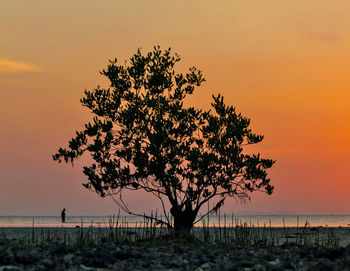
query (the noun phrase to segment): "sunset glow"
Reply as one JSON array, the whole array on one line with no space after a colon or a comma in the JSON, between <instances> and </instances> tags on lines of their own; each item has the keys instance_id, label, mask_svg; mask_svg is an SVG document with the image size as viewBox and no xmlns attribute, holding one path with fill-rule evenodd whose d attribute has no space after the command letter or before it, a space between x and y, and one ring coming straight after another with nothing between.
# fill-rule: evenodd
<instances>
[{"instance_id":1,"label":"sunset glow","mask_svg":"<svg viewBox=\"0 0 350 271\"><path fill-rule=\"evenodd\" d=\"M93 117L79 102L85 89L92 89L99 85L108 88L107 81L98 73L108 65L108 60L117 57L122 64L140 47L145 53L158 44L163 48L171 47L182 59L175 68L183 72L193 65L203 71L206 82L188 98L187 105L206 109L210 106L212 94L222 93L227 104L234 105L237 111L250 118L253 130L265 136L264 141L253 148L265 157L277 160L269 172L275 191L271 196L261 193L252 194L251 201L244 204L231 200L225 203L222 212L245 214L349 214L350 198L350 174L348 169L350 161L350 24L350 2L343 0L281 1L277 0L265 1L252 0L236 1L183 0L170 2L158 0L146 1L26 1L4 1L0 10L0 90L1 96L0 119L0 215L57 215L64 206L69 215L107 215L119 212L117 206L108 198L102 199L81 186L87 177L81 173L86 157L72 166L53 162L51 156ZM142 212L159 208L158 201L143 193L129 194L128 201L131 207Z\"/></svg>"}]
</instances>

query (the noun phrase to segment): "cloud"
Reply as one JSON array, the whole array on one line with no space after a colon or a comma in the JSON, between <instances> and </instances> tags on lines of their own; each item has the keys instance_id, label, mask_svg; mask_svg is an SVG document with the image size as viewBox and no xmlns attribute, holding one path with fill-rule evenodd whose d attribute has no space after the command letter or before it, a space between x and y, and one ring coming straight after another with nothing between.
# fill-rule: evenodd
<instances>
[{"instance_id":1,"label":"cloud","mask_svg":"<svg viewBox=\"0 0 350 271\"><path fill-rule=\"evenodd\" d=\"M35 72L39 72L43 70L42 68L36 65L24 62L10 60L2 57L0 57L0 73L20 73Z\"/></svg>"}]
</instances>

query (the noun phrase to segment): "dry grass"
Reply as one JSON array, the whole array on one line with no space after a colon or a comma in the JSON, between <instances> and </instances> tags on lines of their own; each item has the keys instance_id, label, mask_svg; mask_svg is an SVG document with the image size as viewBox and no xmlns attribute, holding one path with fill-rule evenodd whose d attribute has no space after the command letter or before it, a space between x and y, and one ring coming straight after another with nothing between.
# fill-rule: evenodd
<instances>
[{"instance_id":1,"label":"dry grass","mask_svg":"<svg viewBox=\"0 0 350 271\"><path fill-rule=\"evenodd\" d=\"M219 215L219 225L209 226L209 218L202 220L201 225L193 228L192 233L192 237L201 242L220 244L232 247L268 247L277 246L283 243L294 243L304 246L313 246L336 247L340 243L334 230L329 229L325 232L321 232L320 228L312 228L307 221L302 227L299 227L299 219L297 218L296 227L288 227L284 224L283 228L277 230L271 226L271 222L267 225L254 224L240 221L232 215L229 217ZM121 216L118 212L118 216L111 216L106 224L97 223L97 227L93 222L86 226L81 220L81 225L73 231L64 228L42 229L38 230L35 226L35 221L33 221L31 233L17 241L26 246L41 246L49 244L61 244L69 246L82 245L100 245L106 242L120 242L134 244L141 241L164 240L168 240L175 237L172 230L157 222L157 215L146 218L143 221L130 226L126 218ZM6 233L3 229L0 235L0 239L7 239Z\"/></svg>"}]
</instances>

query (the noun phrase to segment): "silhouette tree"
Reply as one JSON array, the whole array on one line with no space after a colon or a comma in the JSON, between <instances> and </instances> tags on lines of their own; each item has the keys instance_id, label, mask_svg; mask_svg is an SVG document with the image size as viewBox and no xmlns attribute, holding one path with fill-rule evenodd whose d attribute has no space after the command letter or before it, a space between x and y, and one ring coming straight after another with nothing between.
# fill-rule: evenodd
<instances>
[{"instance_id":1,"label":"silhouette tree","mask_svg":"<svg viewBox=\"0 0 350 271\"><path fill-rule=\"evenodd\" d=\"M197 217L200 209L211 200L215 203L208 209L209 213L217 212L227 197L236 197L243 200L249 198L250 192L261 190L271 194L273 190L265 170L273 166L274 160L260 158L259 154L243 154L244 147L262 141L263 136L252 133L249 119L236 112L234 107L225 105L222 97L213 95L212 110L205 111L192 107L184 107L183 100L205 81L201 72L194 67L190 68L188 74L174 73L174 64L180 60L178 54L172 54L170 49L162 51L159 46L145 56L138 50L130 59L130 65L117 65L117 59L111 61L107 69L100 72L110 80L110 88L106 89L98 87L92 90L85 90L81 103L95 115L92 122L85 125L85 129L79 132L70 140L68 148L60 148L52 159L59 161L72 162L86 152L90 153L94 161L90 166L84 166L83 171L88 178L84 186L102 196L112 195L115 201L122 209L130 214L134 214L128 207L122 196L124 190L144 190L151 193L160 200L165 216L164 221L159 221L178 231L189 232L195 223L205 216ZM171 225L167 214L165 200L170 203L174 223Z\"/></svg>"}]
</instances>

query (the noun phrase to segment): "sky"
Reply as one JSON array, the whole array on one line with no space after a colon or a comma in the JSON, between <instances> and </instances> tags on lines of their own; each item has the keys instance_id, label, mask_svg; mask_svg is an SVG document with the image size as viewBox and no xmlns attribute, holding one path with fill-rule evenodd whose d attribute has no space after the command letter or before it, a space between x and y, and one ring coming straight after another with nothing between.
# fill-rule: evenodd
<instances>
[{"instance_id":1,"label":"sky","mask_svg":"<svg viewBox=\"0 0 350 271\"><path fill-rule=\"evenodd\" d=\"M203 71L206 81L187 101L188 105L206 109L210 106L212 94L222 93L226 103L235 106L237 111L250 118L253 130L266 137L253 150L277 161L269 173L275 191L271 196L258 192L252 194L251 201L243 204L233 199L226 202L221 212L240 214L350 214L350 174L348 169L350 161L350 3L346 0L295 0L291 1L271 0L180 0L176 1L158 0L111 0L89 1L1 0L0 22L0 215L58 215L64 206L68 215L108 215L118 213L118 208L110 198L102 199L82 186L86 179L82 172L85 157L72 166L53 162L52 157L59 147L63 146L93 117L79 102L84 90L109 85L99 72L108 65L108 60L116 57L124 62L140 47L144 53L150 51L156 44L165 49L170 47L183 58L175 68L182 73L193 65ZM128 194L129 206L137 211L146 212L160 207L157 201L145 193Z\"/></svg>"}]
</instances>

